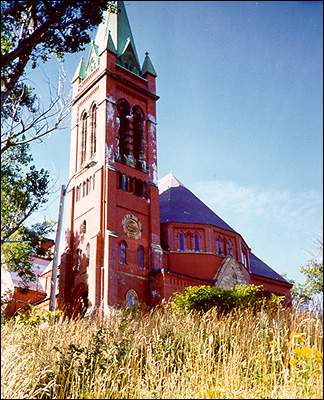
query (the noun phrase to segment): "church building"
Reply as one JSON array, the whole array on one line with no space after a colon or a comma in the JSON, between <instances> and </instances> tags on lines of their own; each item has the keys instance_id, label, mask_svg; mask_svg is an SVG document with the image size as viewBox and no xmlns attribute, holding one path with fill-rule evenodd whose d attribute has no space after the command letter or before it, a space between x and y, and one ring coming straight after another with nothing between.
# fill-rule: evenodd
<instances>
[{"instance_id":1,"label":"church building","mask_svg":"<svg viewBox=\"0 0 324 400\"><path fill-rule=\"evenodd\" d=\"M95 39L91 44L87 58L81 59L73 79L72 119L70 149L69 183L66 194L65 247L60 264L58 307L77 310L80 304L106 312L110 306L143 303L154 305L191 285L213 285L227 288L239 283L262 284L267 292L290 297L291 284L262 261L253 253L241 234L235 231L171 174L157 181L157 136L156 103L159 98L156 92L156 72L148 53L140 64L124 3L118 0L118 14L105 12L103 23L99 25Z\"/></svg>"}]
</instances>

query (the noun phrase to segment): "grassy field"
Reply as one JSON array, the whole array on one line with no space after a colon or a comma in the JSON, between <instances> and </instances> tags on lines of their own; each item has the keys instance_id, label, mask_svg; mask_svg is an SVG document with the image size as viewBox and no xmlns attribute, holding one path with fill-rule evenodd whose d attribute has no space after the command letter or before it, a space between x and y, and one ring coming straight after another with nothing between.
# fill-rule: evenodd
<instances>
[{"instance_id":1,"label":"grassy field","mask_svg":"<svg viewBox=\"0 0 324 400\"><path fill-rule=\"evenodd\" d=\"M252 398L291 399L323 398L322 369L322 319L308 312L298 313L293 310L275 310L268 312L237 311L220 317L214 309L200 316L194 313L176 314L166 306L149 312L133 312L119 311L104 321L97 318L66 320L62 318L57 321L33 325L9 321L2 325L2 399L50 398L54 399L147 398L227 398L248 399Z\"/></svg>"}]
</instances>

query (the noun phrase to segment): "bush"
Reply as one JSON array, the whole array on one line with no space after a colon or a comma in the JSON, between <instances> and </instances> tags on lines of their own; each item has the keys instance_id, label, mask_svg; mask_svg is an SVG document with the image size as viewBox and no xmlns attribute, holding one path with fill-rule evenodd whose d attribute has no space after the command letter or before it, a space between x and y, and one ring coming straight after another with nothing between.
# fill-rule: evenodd
<instances>
[{"instance_id":1,"label":"bush","mask_svg":"<svg viewBox=\"0 0 324 400\"><path fill-rule=\"evenodd\" d=\"M251 307L258 309L263 304L277 304L284 299L283 298L276 296L270 299L266 297L262 286L258 286L251 284L244 285L237 285L233 288L229 289L225 289L208 286L201 286L187 287L183 293L175 295L172 304L173 311L188 311L192 310L205 312L209 310L210 308L215 307L221 312L228 312L234 309Z\"/></svg>"},{"instance_id":2,"label":"bush","mask_svg":"<svg viewBox=\"0 0 324 400\"><path fill-rule=\"evenodd\" d=\"M43 323L47 323L56 321L62 316L62 312L59 310L52 311L44 310L35 310L33 306L30 305L27 309L19 311L16 316L12 317L15 322L24 324L28 325L37 326Z\"/></svg>"}]
</instances>

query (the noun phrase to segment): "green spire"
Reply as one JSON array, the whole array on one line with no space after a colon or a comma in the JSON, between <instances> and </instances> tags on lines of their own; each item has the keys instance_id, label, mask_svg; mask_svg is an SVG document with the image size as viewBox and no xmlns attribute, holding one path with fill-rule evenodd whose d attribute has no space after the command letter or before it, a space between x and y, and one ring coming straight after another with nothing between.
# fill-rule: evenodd
<instances>
[{"instance_id":1,"label":"green spire","mask_svg":"<svg viewBox=\"0 0 324 400\"><path fill-rule=\"evenodd\" d=\"M136 73L139 73L140 69L139 59L126 11L123 1L117 1L118 14L112 13L107 10L104 15L103 22L99 25L96 36L95 42L98 46L99 52L98 50L99 55L107 49L114 52L117 56L119 64L127 68Z\"/></svg>"},{"instance_id":2,"label":"green spire","mask_svg":"<svg viewBox=\"0 0 324 400\"><path fill-rule=\"evenodd\" d=\"M113 39L112 39L110 31L109 32L108 37L107 44L106 48L113 53L117 55L117 51L114 44Z\"/></svg>"},{"instance_id":3,"label":"green spire","mask_svg":"<svg viewBox=\"0 0 324 400\"><path fill-rule=\"evenodd\" d=\"M91 73L98 65L99 64L98 45L97 46L93 40L91 43L91 47L89 52L88 59L86 64L86 68L85 75L87 75Z\"/></svg>"},{"instance_id":4,"label":"green spire","mask_svg":"<svg viewBox=\"0 0 324 400\"><path fill-rule=\"evenodd\" d=\"M146 74L144 73L149 73L155 77L157 77L157 75L151 60L147 51L145 54L145 57L142 68L142 75Z\"/></svg>"},{"instance_id":5,"label":"green spire","mask_svg":"<svg viewBox=\"0 0 324 400\"><path fill-rule=\"evenodd\" d=\"M81 57L80 61L73 77L72 82L79 78L83 79L85 75L85 67L83 57Z\"/></svg>"}]
</instances>

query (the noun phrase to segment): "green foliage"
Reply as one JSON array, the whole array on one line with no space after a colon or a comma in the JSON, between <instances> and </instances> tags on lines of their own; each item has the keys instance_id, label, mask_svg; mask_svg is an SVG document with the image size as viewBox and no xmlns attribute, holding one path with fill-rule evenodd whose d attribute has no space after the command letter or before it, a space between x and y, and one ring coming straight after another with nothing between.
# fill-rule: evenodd
<instances>
[{"instance_id":1,"label":"green foliage","mask_svg":"<svg viewBox=\"0 0 324 400\"><path fill-rule=\"evenodd\" d=\"M23 81L27 65L35 69L40 62L45 62L53 55L60 59L67 53L74 53L84 49L85 45L91 41L90 31L101 22L104 10L108 8L113 12L117 12L114 2L103 0L58 0L54 2L50 0L27 0L23 1L17 0L2 0L1 5L2 24L1 29L1 81L2 117L8 117L13 110L18 115L16 106L29 109L34 104L36 99Z\"/></svg>"},{"instance_id":2,"label":"green foliage","mask_svg":"<svg viewBox=\"0 0 324 400\"><path fill-rule=\"evenodd\" d=\"M54 223L49 221L45 221L34 225L29 228L23 226L28 217L42 206L47 200L49 177L48 172L43 169L37 170L33 163L33 159L29 152L28 145L10 148L3 157L1 169L1 265L6 267L10 271L18 272L25 283L34 279L31 269L31 261L30 257L37 254L38 248L39 240L49 233L53 231Z\"/></svg>"},{"instance_id":3,"label":"green foliage","mask_svg":"<svg viewBox=\"0 0 324 400\"><path fill-rule=\"evenodd\" d=\"M58 310L53 311L43 310L36 310L31 304L27 309L19 311L17 315L11 318L17 323L33 326L38 326L42 323L56 322L62 316L62 312Z\"/></svg>"},{"instance_id":4,"label":"green foliage","mask_svg":"<svg viewBox=\"0 0 324 400\"><path fill-rule=\"evenodd\" d=\"M29 152L28 144L14 148L9 149L6 154L2 159L1 174L1 244L8 240L22 225L29 216L43 205L47 200L49 177L49 172L43 169L37 170L33 163L33 159Z\"/></svg>"},{"instance_id":5,"label":"green foliage","mask_svg":"<svg viewBox=\"0 0 324 400\"><path fill-rule=\"evenodd\" d=\"M182 294L175 294L172 305L173 310L178 311L200 311L207 312L210 308L215 307L221 312L228 312L234 309L246 308L249 307L258 308L265 303L266 299L263 295L263 287L250 284L244 285L237 285L233 288L229 289L225 289L208 286L201 286L187 287ZM276 303L283 300L283 298L279 296L275 296L273 302Z\"/></svg>"},{"instance_id":6,"label":"green foliage","mask_svg":"<svg viewBox=\"0 0 324 400\"><path fill-rule=\"evenodd\" d=\"M323 245L322 241L318 241L317 245L318 247L318 255L313 257L304 265L300 267L300 272L304 274L306 279L303 284L298 284L291 280L290 282L294 285L292 291L293 298L297 302L308 303L317 295L321 295L323 292Z\"/></svg>"}]
</instances>

